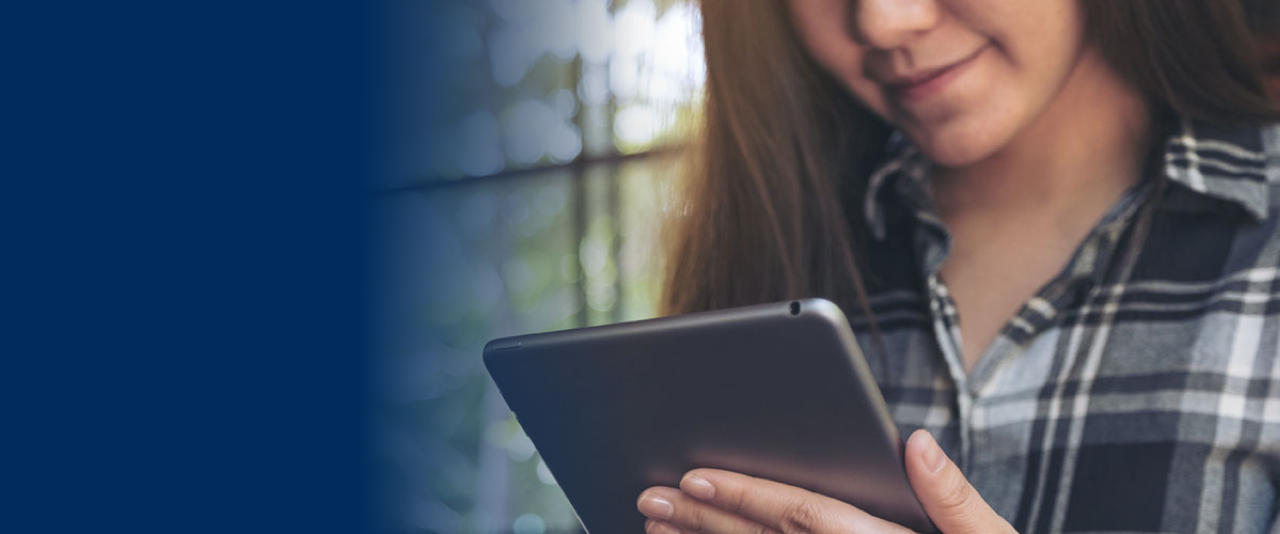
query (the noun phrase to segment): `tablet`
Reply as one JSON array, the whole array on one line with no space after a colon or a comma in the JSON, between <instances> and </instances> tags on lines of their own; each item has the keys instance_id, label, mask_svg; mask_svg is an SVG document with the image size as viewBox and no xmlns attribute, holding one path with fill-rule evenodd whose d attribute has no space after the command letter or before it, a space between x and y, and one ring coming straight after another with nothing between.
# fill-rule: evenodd
<instances>
[{"instance_id":1,"label":"tablet","mask_svg":"<svg viewBox=\"0 0 1280 534\"><path fill-rule=\"evenodd\" d=\"M936 532L912 490L903 465L904 444L863 358L845 316L835 304L818 298L690 314L681 316L498 339L485 345L484 359L491 376L568 499L585 530L592 534L642 534L645 520L635 507L642 490L658 485L675 487L687 470L704 467L735 471L800 487L853 504L871 514L921 532Z\"/></svg>"}]
</instances>

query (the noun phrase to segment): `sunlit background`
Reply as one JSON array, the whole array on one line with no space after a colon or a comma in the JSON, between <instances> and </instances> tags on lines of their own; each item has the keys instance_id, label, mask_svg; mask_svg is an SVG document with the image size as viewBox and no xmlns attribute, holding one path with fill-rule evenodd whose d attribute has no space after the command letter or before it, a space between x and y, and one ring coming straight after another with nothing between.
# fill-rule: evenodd
<instances>
[{"instance_id":1,"label":"sunlit background","mask_svg":"<svg viewBox=\"0 0 1280 534\"><path fill-rule=\"evenodd\" d=\"M408 0L394 22L397 50L432 50L431 54L406 53L396 85L390 166L379 185L379 211L385 227L380 353L384 361L379 376L378 455L385 498L396 529L404 532L549 534L578 532L580 528L557 484L487 376L482 363L482 345L496 337L641 319L654 316L663 258L659 241L660 222L675 202L672 193L685 144L698 117L704 74L697 7L685 0Z\"/></svg>"}]
</instances>

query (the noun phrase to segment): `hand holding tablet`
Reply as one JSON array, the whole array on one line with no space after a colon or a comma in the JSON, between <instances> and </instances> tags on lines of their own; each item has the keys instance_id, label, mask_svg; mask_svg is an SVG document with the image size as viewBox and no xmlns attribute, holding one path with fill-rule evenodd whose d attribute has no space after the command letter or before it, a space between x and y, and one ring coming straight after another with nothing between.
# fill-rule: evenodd
<instances>
[{"instance_id":1,"label":"hand holding tablet","mask_svg":"<svg viewBox=\"0 0 1280 534\"><path fill-rule=\"evenodd\" d=\"M703 467L706 478L741 477L740 481L777 483L773 488L816 493L837 503L848 503L872 516L924 533L935 529L912 488L904 466L903 445L845 318L836 305L824 300L810 299L496 340L485 346L485 363L507 402L550 468L588 532L599 534L644 532L646 518L637 511L637 497L649 487L674 499L688 499L688 493L674 490L688 471Z\"/></svg>"},{"instance_id":2,"label":"hand holding tablet","mask_svg":"<svg viewBox=\"0 0 1280 534\"><path fill-rule=\"evenodd\" d=\"M913 531L901 525L875 517L849 504L800 488L732 472L707 469L695 469L682 478L679 488L652 488L641 494L638 509L649 518L644 528L648 534L757 534L770 532L820 534L907 534ZM984 501L926 431L916 430L906 444L906 465L909 479L923 507L939 530L948 534L1015 534L1015 530Z\"/></svg>"}]
</instances>

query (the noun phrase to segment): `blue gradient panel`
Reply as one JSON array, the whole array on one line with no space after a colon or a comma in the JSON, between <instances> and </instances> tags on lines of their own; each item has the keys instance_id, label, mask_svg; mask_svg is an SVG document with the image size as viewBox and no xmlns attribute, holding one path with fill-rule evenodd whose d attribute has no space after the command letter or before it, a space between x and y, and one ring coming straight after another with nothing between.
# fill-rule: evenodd
<instances>
[{"instance_id":1,"label":"blue gradient panel","mask_svg":"<svg viewBox=\"0 0 1280 534\"><path fill-rule=\"evenodd\" d=\"M371 87L375 79L373 20L366 2L246 2L213 3L133 2L67 2L6 5L0 15L0 36L5 48L0 210L3 251L0 284L1 499L0 532L360 532L372 530L368 432L369 210L373 169Z\"/></svg>"}]
</instances>

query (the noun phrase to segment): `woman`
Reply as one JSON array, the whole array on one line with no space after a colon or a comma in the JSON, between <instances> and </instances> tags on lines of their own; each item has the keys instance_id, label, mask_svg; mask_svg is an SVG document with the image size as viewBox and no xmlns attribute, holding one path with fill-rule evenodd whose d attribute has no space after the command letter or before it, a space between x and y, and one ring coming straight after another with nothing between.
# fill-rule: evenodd
<instances>
[{"instance_id":1,"label":"woman","mask_svg":"<svg viewBox=\"0 0 1280 534\"><path fill-rule=\"evenodd\" d=\"M1264 532L1276 526L1280 449L1280 185L1280 115L1264 94L1256 54L1235 0L702 0L709 79L706 122L698 171L670 258L666 312L678 313L811 296L837 300L851 317L894 417L907 435L906 468L918 498L944 534L1083 531L1172 532ZM700 468L687 474L678 488L649 488L637 501L649 533L900 532L906 529L801 489L722 471Z\"/></svg>"}]
</instances>

